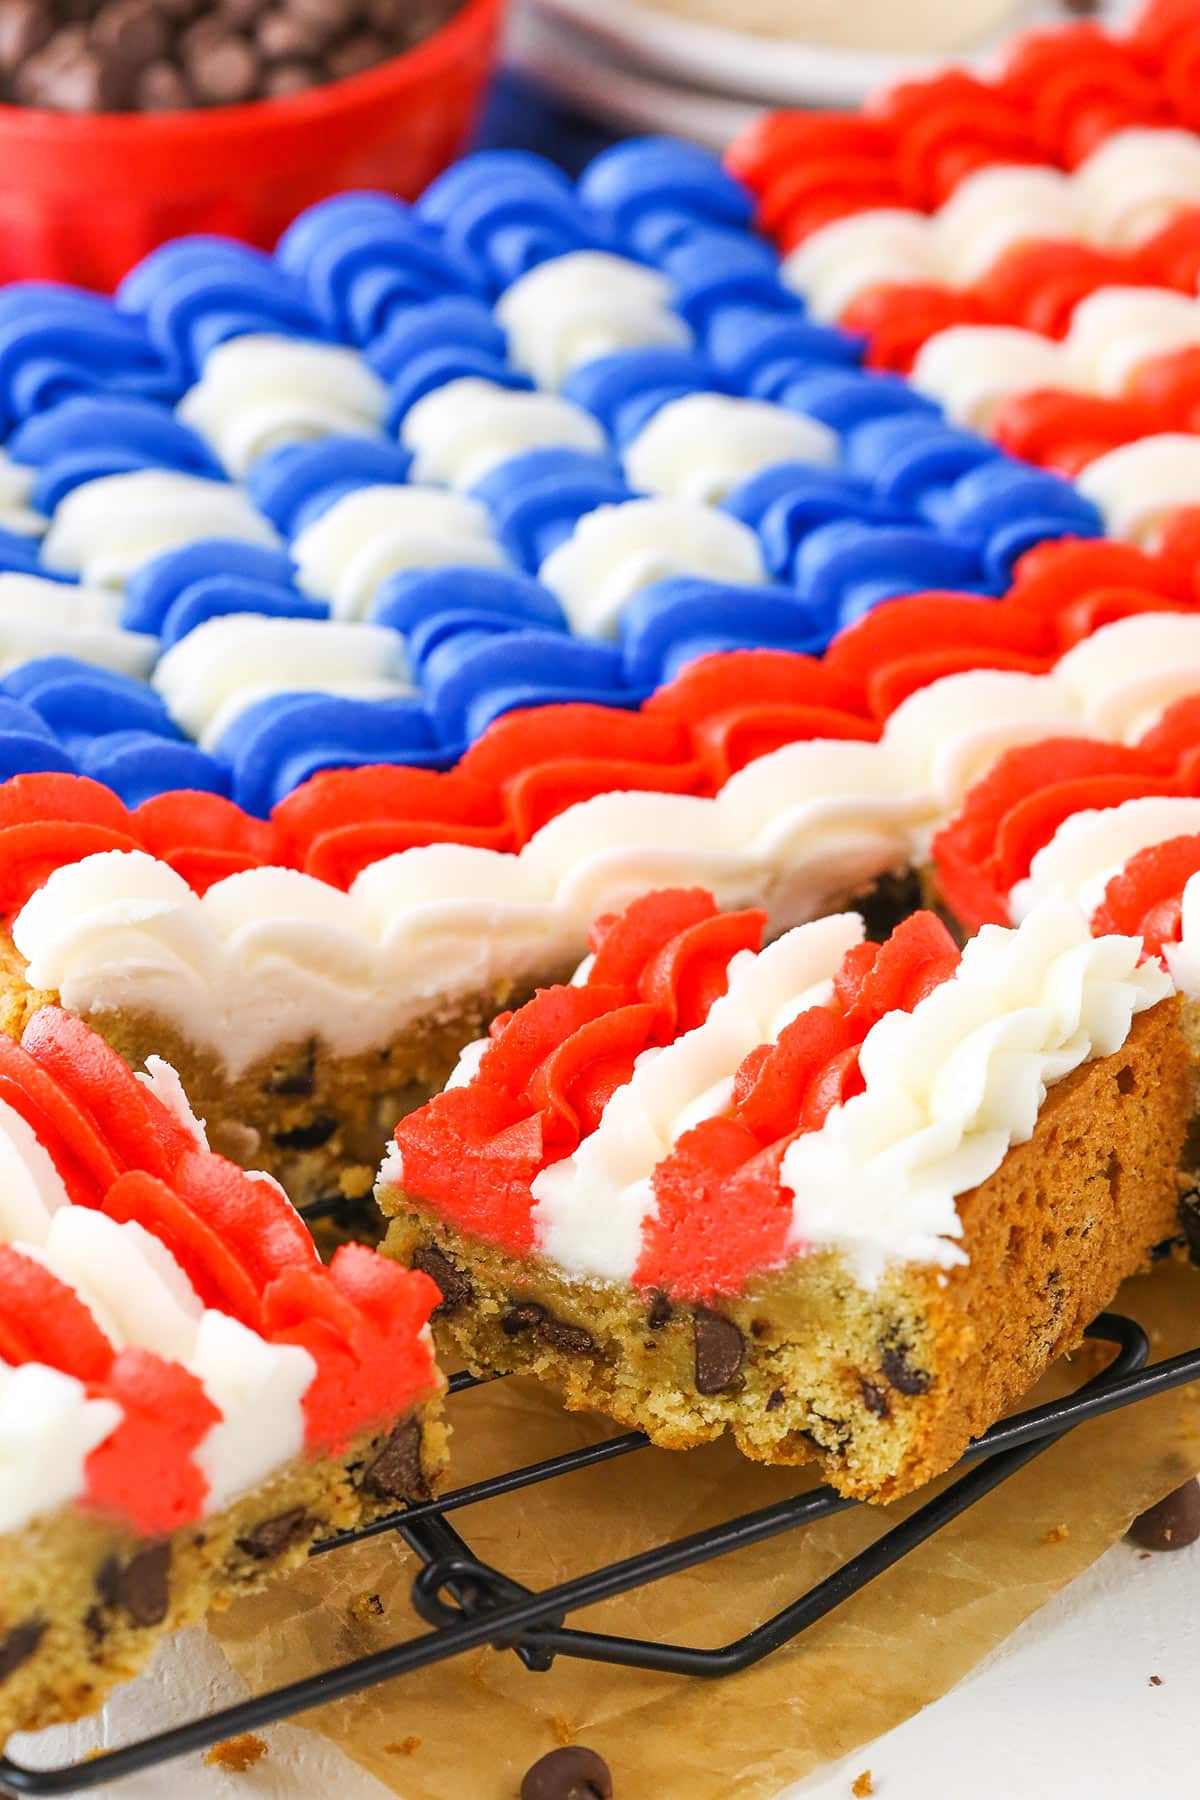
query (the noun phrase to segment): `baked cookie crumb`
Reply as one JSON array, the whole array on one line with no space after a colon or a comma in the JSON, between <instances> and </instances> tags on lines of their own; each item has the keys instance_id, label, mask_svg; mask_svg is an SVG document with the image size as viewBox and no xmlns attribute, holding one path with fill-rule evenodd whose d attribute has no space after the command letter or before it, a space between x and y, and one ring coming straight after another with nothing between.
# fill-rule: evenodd
<instances>
[{"instance_id":1,"label":"baked cookie crumb","mask_svg":"<svg viewBox=\"0 0 1200 1800\"><path fill-rule=\"evenodd\" d=\"M871 1770L867 1769L863 1771L857 1776L852 1784L851 1791L856 1800L867 1800L867 1797L874 1795L875 1791Z\"/></svg>"},{"instance_id":2,"label":"baked cookie crumb","mask_svg":"<svg viewBox=\"0 0 1200 1800\"><path fill-rule=\"evenodd\" d=\"M384 1750L387 1755L411 1756L420 1746L422 1741L418 1736L410 1735L401 1740L392 1742L385 1745Z\"/></svg>"},{"instance_id":3,"label":"baked cookie crumb","mask_svg":"<svg viewBox=\"0 0 1200 1800\"><path fill-rule=\"evenodd\" d=\"M206 1764L219 1767L231 1773L239 1774L246 1772L268 1755L268 1746L265 1740L252 1733L245 1733L214 1745L205 1755L204 1760Z\"/></svg>"}]
</instances>

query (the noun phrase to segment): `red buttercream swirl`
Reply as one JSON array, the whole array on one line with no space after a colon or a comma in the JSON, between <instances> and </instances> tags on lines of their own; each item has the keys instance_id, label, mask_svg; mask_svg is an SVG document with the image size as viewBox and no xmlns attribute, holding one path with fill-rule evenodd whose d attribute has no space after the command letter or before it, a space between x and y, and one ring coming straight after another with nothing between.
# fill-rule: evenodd
<instances>
[{"instance_id":1,"label":"red buttercream swirl","mask_svg":"<svg viewBox=\"0 0 1200 1800\"><path fill-rule=\"evenodd\" d=\"M275 1181L243 1170L200 1145L192 1133L94 1032L60 1008L43 1008L29 1021L20 1044L0 1035L0 1098L21 1114L53 1161L73 1204L94 1207L119 1222L137 1222L174 1255L204 1303L227 1313L273 1342L301 1344L314 1358L315 1375L304 1397L307 1442L312 1452L342 1449L357 1431L395 1416L433 1386L433 1354L420 1334L438 1297L434 1285L358 1245L340 1248L328 1269L322 1266L307 1229ZM0 1359L13 1364L35 1360L73 1376L122 1407L122 1422L88 1458L86 1502L151 1534L166 1531L202 1513L207 1487L193 1452L220 1415L195 1377L179 1365L138 1349L114 1350L77 1294L30 1257L0 1245Z\"/></svg>"},{"instance_id":2,"label":"red buttercream swirl","mask_svg":"<svg viewBox=\"0 0 1200 1800\"><path fill-rule=\"evenodd\" d=\"M971 931L988 922L1010 923L1009 896L1016 883L1028 875L1034 857L1069 816L1080 811L1116 807L1129 800L1154 795L1200 795L1200 697L1189 697L1174 704L1136 746L1125 746L1081 738L1049 739L1007 751L967 795L957 816L935 836L932 848L941 894L961 922Z\"/></svg>"},{"instance_id":3,"label":"red buttercream swirl","mask_svg":"<svg viewBox=\"0 0 1200 1800\"><path fill-rule=\"evenodd\" d=\"M1192 875L1200 871L1200 834L1191 834L1150 846L1137 854L1108 882L1103 899L1090 922L1094 935L1112 933L1141 937L1148 955L1159 955L1165 946L1180 941L1183 891Z\"/></svg>"},{"instance_id":4,"label":"red buttercream swirl","mask_svg":"<svg viewBox=\"0 0 1200 1800\"><path fill-rule=\"evenodd\" d=\"M531 1185L541 1168L573 1151L598 1123L605 1103L630 1076L640 1051L668 1043L701 1023L727 985L729 961L738 950L759 947L762 914L718 915L711 895L691 890L654 893L596 925L596 957L583 985L544 990L522 1009L499 1020L473 1080L443 1093L396 1127L407 1191L473 1234L522 1256L535 1251ZM732 1108L688 1132L655 1172L658 1217L647 1224L635 1283L695 1297L740 1288L748 1274L783 1259L791 1207L778 1182L778 1160L797 1131L818 1129L830 1110L862 1089L857 1056L866 1034L887 1011L910 1008L956 969L959 951L936 917L924 912L905 920L884 946L864 945L849 953L836 979L831 1005L810 1008L787 1027L776 1043L753 1050L736 1073Z\"/></svg>"},{"instance_id":5,"label":"red buttercream swirl","mask_svg":"<svg viewBox=\"0 0 1200 1800\"><path fill-rule=\"evenodd\" d=\"M931 211L945 203L966 175L993 164L1048 163L1073 169L1114 132L1136 126L1200 126L1200 21L1190 0L1148 6L1128 37L1117 38L1086 22L1014 38L996 77L986 80L958 69L896 86L873 97L863 115L771 112L743 132L727 152L727 167L755 193L759 227L788 250L829 221L866 208L899 207Z\"/></svg>"},{"instance_id":6,"label":"red buttercream swirl","mask_svg":"<svg viewBox=\"0 0 1200 1800\"><path fill-rule=\"evenodd\" d=\"M447 773L383 765L321 773L290 794L265 822L210 794L165 793L130 811L106 788L88 778L52 773L19 775L0 785L0 914L11 918L57 867L105 850L140 850L166 861L199 892L227 874L274 863L346 889L370 863L415 846L447 841L513 852L553 816L597 793L637 789L712 796L738 769L788 743L816 739L877 739L884 720L909 693L946 675L978 667L1045 671L1066 648L1106 623L1138 611L1191 608L1200 596L1200 509L1179 509L1169 521L1156 555L1112 542L1059 540L1026 553L1009 594L999 602L935 592L886 601L837 637L822 660L782 650L742 650L700 658L633 712L579 704L535 708L501 717Z\"/></svg>"}]
</instances>

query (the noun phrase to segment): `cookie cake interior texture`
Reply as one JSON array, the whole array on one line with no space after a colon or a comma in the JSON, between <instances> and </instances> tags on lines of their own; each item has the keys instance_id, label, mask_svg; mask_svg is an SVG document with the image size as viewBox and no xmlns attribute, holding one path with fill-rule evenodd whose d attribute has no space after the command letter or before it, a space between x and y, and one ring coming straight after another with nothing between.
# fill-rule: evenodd
<instances>
[{"instance_id":1,"label":"cookie cake interior texture","mask_svg":"<svg viewBox=\"0 0 1200 1800\"><path fill-rule=\"evenodd\" d=\"M299 217L270 254L214 237L165 243L112 296L17 282L0 295L0 1149L5 1159L0 1282L0 1725L46 1721L94 1706L154 1639L369 1511L429 1492L446 1458L430 1332L478 1369L523 1371L677 1449L729 1432L750 1458L817 1463L846 1494L888 1500L948 1468L1154 1255L1200 1256L1196 1179L1200 1000L1200 26L1193 6L1156 0L1120 35L1083 22L1018 38L990 73L911 80L854 114L769 115L719 160L663 138L617 145L574 181L527 153L487 152L455 164L412 207L378 193L340 194Z\"/></svg>"}]
</instances>

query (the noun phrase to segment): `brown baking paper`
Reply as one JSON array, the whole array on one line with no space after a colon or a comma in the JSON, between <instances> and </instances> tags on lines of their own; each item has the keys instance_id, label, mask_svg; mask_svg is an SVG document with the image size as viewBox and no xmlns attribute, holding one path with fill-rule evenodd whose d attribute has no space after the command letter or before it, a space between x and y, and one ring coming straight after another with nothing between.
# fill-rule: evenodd
<instances>
[{"instance_id":1,"label":"brown baking paper","mask_svg":"<svg viewBox=\"0 0 1200 1800\"><path fill-rule=\"evenodd\" d=\"M662 1800L763 1800L898 1723L948 1690L1020 1623L1120 1537L1131 1519L1200 1467L1200 1388L1192 1387L1093 1422L1047 1452L795 1643L743 1674L714 1683L559 1660L547 1674L531 1674L509 1653L479 1650L304 1716L304 1723L321 1731L406 1800L513 1800L526 1767L558 1743L578 1739L600 1752L613 1768L617 1795ZM681 1455L649 1449L455 1516L475 1554L538 1589L778 1499L813 1483L804 1471L763 1469L721 1444ZM213 1625L227 1653L255 1690L284 1682L421 1631L406 1600L416 1561L390 1537L319 1559L264 1595L240 1602ZM886 1509L862 1507L573 1616L587 1627L708 1646L726 1642L785 1605L927 1497L926 1493ZM562 1413L546 1390L511 1379L453 1400L455 1483L595 1440L596 1420ZM1154 1359L1192 1347L1200 1333L1200 1286L1193 1270L1171 1265L1126 1285L1116 1304L1151 1329ZM1075 1385L1101 1361L1087 1348L1050 1375L1038 1397Z\"/></svg>"}]
</instances>

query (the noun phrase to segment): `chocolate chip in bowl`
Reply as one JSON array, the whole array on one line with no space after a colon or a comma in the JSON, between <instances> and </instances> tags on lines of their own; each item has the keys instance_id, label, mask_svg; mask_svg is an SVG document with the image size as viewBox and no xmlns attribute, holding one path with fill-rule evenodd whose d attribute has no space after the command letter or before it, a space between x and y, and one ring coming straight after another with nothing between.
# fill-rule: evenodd
<instances>
[{"instance_id":1,"label":"chocolate chip in bowl","mask_svg":"<svg viewBox=\"0 0 1200 1800\"><path fill-rule=\"evenodd\" d=\"M0 163L8 177L0 192L0 280L54 280L111 292L134 265L162 242L195 233L216 234L270 249L299 212L340 190L376 189L412 202L461 149L472 127L495 58L503 0L0 0Z\"/></svg>"},{"instance_id":2,"label":"chocolate chip in bowl","mask_svg":"<svg viewBox=\"0 0 1200 1800\"><path fill-rule=\"evenodd\" d=\"M464 0L195 0L0 0L0 95L9 104L72 113L150 112L232 105L302 92L376 67L428 38L459 10Z\"/></svg>"}]
</instances>

